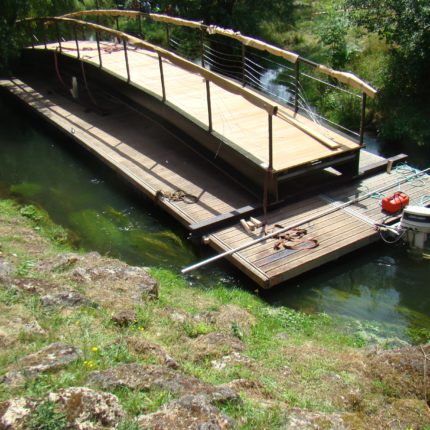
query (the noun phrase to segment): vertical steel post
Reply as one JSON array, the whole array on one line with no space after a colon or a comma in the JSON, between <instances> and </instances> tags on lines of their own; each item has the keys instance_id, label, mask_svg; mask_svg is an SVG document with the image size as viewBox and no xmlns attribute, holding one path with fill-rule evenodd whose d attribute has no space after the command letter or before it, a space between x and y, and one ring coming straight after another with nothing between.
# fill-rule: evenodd
<instances>
[{"instance_id":1,"label":"vertical steel post","mask_svg":"<svg viewBox=\"0 0 430 430\"><path fill-rule=\"evenodd\" d=\"M272 113L269 113L268 116L269 145L269 170L272 171L273 169L273 117Z\"/></svg>"},{"instance_id":2,"label":"vertical steel post","mask_svg":"<svg viewBox=\"0 0 430 430\"><path fill-rule=\"evenodd\" d=\"M47 35L46 31L45 24L46 23L42 22L42 30L44 42L44 46L46 50L47 48Z\"/></svg>"},{"instance_id":3,"label":"vertical steel post","mask_svg":"<svg viewBox=\"0 0 430 430\"><path fill-rule=\"evenodd\" d=\"M32 29L32 24L29 20L28 22L28 25L30 36L32 49L35 49L34 40L34 35Z\"/></svg>"},{"instance_id":4,"label":"vertical steel post","mask_svg":"<svg viewBox=\"0 0 430 430\"><path fill-rule=\"evenodd\" d=\"M142 16L140 13L138 16L138 27L139 37L143 36L142 35Z\"/></svg>"},{"instance_id":5,"label":"vertical steel post","mask_svg":"<svg viewBox=\"0 0 430 430\"><path fill-rule=\"evenodd\" d=\"M163 65L161 56L158 53L159 63L160 73L162 89L162 98L163 102L166 101L166 94L164 78Z\"/></svg>"},{"instance_id":6,"label":"vertical steel post","mask_svg":"<svg viewBox=\"0 0 430 430\"><path fill-rule=\"evenodd\" d=\"M295 64L295 79L294 98L294 111L296 115L299 109L299 94L300 74L300 63L298 58Z\"/></svg>"},{"instance_id":7,"label":"vertical steel post","mask_svg":"<svg viewBox=\"0 0 430 430\"><path fill-rule=\"evenodd\" d=\"M211 133L213 129L212 117L211 100L210 88L210 84L209 80L206 79L206 87L207 97L208 117L208 131Z\"/></svg>"},{"instance_id":8,"label":"vertical steel post","mask_svg":"<svg viewBox=\"0 0 430 430\"><path fill-rule=\"evenodd\" d=\"M366 110L367 94L363 92L362 95L361 115L360 126L359 137L359 141L360 145L363 145L364 141L364 136L365 118Z\"/></svg>"},{"instance_id":9,"label":"vertical steel post","mask_svg":"<svg viewBox=\"0 0 430 430\"><path fill-rule=\"evenodd\" d=\"M80 59L80 52L78 39L76 25L73 26L73 27L75 39L76 46L77 52L77 58Z\"/></svg>"},{"instance_id":10,"label":"vertical steel post","mask_svg":"<svg viewBox=\"0 0 430 430\"><path fill-rule=\"evenodd\" d=\"M60 53L62 53L62 49L61 38L60 34L58 21L55 21L57 37L58 41L59 49Z\"/></svg>"},{"instance_id":11,"label":"vertical steel post","mask_svg":"<svg viewBox=\"0 0 430 430\"><path fill-rule=\"evenodd\" d=\"M118 16L115 17L116 27L117 31L120 31L119 20Z\"/></svg>"},{"instance_id":12,"label":"vertical steel post","mask_svg":"<svg viewBox=\"0 0 430 430\"><path fill-rule=\"evenodd\" d=\"M242 42L241 51L241 58L242 66L241 70L242 74L242 82L243 86L246 86L247 82L246 81L246 48L244 44Z\"/></svg>"},{"instance_id":13,"label":"vertical steel post","mask_svg":"<svg viewBox=\"0 0 430 430\"><path fill-rule=\"evenodd\" d=\"M127 82L130 82L130 72L128 56L127 47L127 43L126 39L123 39L123 43L125 59L127 74Z\"/></svg>"},{"instance_id":14,"label":"vertical steel post","mask_svg":"<svg viewBox=\"0 0 430 430\"><path fill-rule=\"evenodd\" d=\"M201 30L201 64L204 69L205 67L205 61L204 57L205 53L205 48L204 41L205 43L204 34L203 30Z\"/></svg>"},{"instance_id":15,"label":"vertical steel post","mask_svg":"<svg viewBox=\"0 0 430 430\"><path fill-rule=\"evenodd\" d=\"M168 50L170 47L170 29L169 24L166 24L166 29L167 45Z\"/></svg>"},{"instance_id":16,"label":"vertical steel post","mask_svg":"<svg viewBox=\"0 0 430 430\"><path fill-rule=\"evenodd\" d=\"M100 32L96 31L96 38L97 46L99 61L99 67L102 68L102 57L100 45L100 38L99 33Z\"/></svg>"}]
</instances>

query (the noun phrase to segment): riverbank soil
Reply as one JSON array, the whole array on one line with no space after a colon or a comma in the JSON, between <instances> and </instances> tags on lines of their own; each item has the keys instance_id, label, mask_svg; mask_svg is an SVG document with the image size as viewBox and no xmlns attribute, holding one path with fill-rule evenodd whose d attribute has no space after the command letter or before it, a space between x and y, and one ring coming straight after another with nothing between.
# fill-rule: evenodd
<instances>
[{"instance_id":1,"label":"riverbank soil","mask_svg":"<svg viewBox=\"0 0 430 430\"><path fill-rule=\"evenodd\" d=\"M213 288L194 287L184 278L165 268L147 270L93 253L87 254L67 249L67 232L52 224L44 213L32 206L21 207L10 201L0 199L0 429L190 429L194 428L229 429L430 429L430 410L427 402L430 393L430 345L412 346L391 350L367 346L361 338L346 333L338 323L325 315L310 316L281 307L270 307L253 294L214 282Z\"/></svg>"}]
</instances>

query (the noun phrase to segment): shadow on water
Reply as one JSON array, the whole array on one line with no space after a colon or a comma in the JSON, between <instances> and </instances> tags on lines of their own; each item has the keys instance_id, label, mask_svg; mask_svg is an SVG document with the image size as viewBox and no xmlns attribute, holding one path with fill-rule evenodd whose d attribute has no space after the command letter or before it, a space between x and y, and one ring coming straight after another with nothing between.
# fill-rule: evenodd
<instances>
[{"instance_id":1,"label":"shadow on water","mask_svg":"<svg viewBox=\"0 0 430 430\"><path fill-rule=\"evenodd\" d=\"M22 112L7 99L0 99L0 197L11 196L24 204L36 204L48 212L53 221L71 231L74 245L88 251L95 251L121 259L131 264L168 267L177 272L182 267L210 255L211 251L195 246L186 239L188 233L154 205L133 190L111 170L73 142L54 132L47 133L39 121ZM268 292L261 293L263 299L276 306L285 305L310 313L322 312L356 321L382 325L384 333L407 338L409 328L430 328L430 297L428 293L428 262L414 261L403 247L390 247L381 245L358 252ZM218 282L252 290L257 287L224 262L186 276L189 286L210 286Z\"/></svg>"}]
</instances>

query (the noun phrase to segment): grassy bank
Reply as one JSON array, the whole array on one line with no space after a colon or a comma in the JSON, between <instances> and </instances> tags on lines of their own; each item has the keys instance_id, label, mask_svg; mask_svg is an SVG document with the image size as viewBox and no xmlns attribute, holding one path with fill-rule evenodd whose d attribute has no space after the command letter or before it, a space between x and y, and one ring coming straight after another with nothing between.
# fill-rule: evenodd
<instances>
[{"instance_id":1,"label":"grassy bank","mask_svg":"<svg viewBox=\"0 0 430 430\"><path fill-rule=\"evenodd\" d=\"M209 288L193 287L181 276L165 268L151 269L151 274L159 283L159 298L138 303L126 294L135 287L121 280L122 300L118 300L118 286L109 280L85 282L76 275L86 270L127 266L122 263L93 254L64 259L72 250L68 249L66 231L52 223L45 213L32 206L22 207L3 199L0 203L0 263L8 267L8 274L0 273L0 377L15 367L21 358L59 341L79 348L83 353L80 359L57 371L44 372L16 386L0 383L0 401L23 396L38 398L61 388L86 386L89 374L127 363L158 366L168 355L182 373L212 385L225 384L240 393L240 402L226 402L218 407L235 420L238 429L269 429L284 428L291 416L299 416L323 429L339 415L347 428L426 428L425 423L430 416L423 398L422 367L407 370L393 366L386 353L368 349L362 339L348 334L336 321L325 315L310 316L287 308L267 306L257 295L216 282ZM128 416L119 428L133 428L135 416L156 411L178 396L167 389L144 390L124 387L111 390L119 399ZM65 288L85 298L77 305L46 305L44 295L47 291L51 294ZM60 429L61 419L55 419L57 412L48 408L38 412L29 428ZM133 311L134 318L123 325L112 319L112 315L124 310ZM25 330L24 325L35 321L41 330ZM45 427L36 427L43 420Z\"/></svg>"}]
</instances>

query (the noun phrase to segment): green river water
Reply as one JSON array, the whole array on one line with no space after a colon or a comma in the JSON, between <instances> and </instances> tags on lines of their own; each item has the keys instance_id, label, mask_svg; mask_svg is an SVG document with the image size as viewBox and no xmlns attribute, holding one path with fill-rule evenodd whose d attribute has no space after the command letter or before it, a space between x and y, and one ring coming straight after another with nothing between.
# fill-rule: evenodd
<instances>
[{"instance_id":1,"label":"green river water","mask_svg":"<svg viewBox=\"0 0 430 430\"><path fill-rule=\"evenodd\" d=\"M0 197L13 197L21 203L38 205L48 212L53 221L70 230L75 245L89 251L97 251L137 265L170 267L174 271L210 255L210 251L194 245L188 240L186 231L146 200L138 196L111 171L74 143L59 135L48 132L32 118L5 99L0 99ZM405 247L380 244L355 253L332 264L318 269L307 275L280 286L269 292L261 293L263 298L275 306L285 305L306 312L322 312L344 319L348 326L372 340L379 338L396 338L411 340L411 332L416 338L423 330L430 330L430 302L429 261L417 260L410 255ZM189 275L186 279L195 287L220 282L252 290L257 287L226 263L222 262ZM369 149L388 155L400 152L403 148L382 148L374 141L369 141ZM430 163L430 157L424 158L424 150L414 152L411 163L421 167Z\"/></svg>"}]
</instances>

